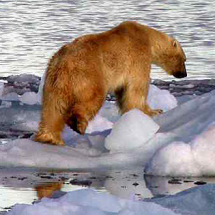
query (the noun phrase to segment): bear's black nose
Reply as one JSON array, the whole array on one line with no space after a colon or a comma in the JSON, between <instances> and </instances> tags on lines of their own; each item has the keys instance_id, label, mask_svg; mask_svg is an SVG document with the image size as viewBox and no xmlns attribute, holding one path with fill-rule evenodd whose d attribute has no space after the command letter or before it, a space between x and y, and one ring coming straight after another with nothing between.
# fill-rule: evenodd
<instances>
[{"instance_id":1,"label":"bear's black nose","mask_svg":"<svg viewBox=\"0 0 215 215\"><path fill-rule=\"evenodd\" d=\"M174 77L177 78L182 78L187 77L187 73L186 70L184 71L180 71L173 74Z\"/></svg>"}]
</instances>

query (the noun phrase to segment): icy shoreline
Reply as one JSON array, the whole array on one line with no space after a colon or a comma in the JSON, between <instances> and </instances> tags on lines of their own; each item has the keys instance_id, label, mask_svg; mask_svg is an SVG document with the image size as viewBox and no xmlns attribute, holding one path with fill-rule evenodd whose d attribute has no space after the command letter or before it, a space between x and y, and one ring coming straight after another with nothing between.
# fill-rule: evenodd
<instances>
[{"instance_id":1,"label":"icy shoreline","mask_svg":"<svg viewBox=\"0 0 215 215\"><path fill-rule=\"evenodd\" d=\"M37 128L40 114L40 110L38 89L40 81L39 77L26 75L24 76L5 78L3 87L1 92L0 117L1 138L8 138L16 139L0 146L0 162L1 168L14 170L19 169L46 169L59 171L63 169L74 171L112 171L121 170L123 175L125 169L135 169L140 168L142 173L146 172L146 177L150 178L148 185L155 193L166 185L153 185L153 175L168 176L172 178L168 183L173 184L181 184L180 178L188 178L192 176L215 176L215 165L213 161L215 150L214 144L215 116L213 109L215 102L214 80L167 82L156 80L152 81L149 92L149 102L152 107L165 109L165 113L152 119L137 110L133 110L119 118L114 102L106 102L97 116L90 124L86 135L81 136L66 127L63 136L66 143L66 147L57 147L34 142L28 138ZM69 192L57 199L44 198L39 202L32 205L18 204L7 214L23 214L27 215L54 213L61 215L68 213L82 215L93 213L99 215L110 214L118 214L122 215L147 213L152 215L180 213L184 215L198 214L200 210L204 214L212 215L215 211L213 206L215 189L213 184L209 184L187 190L172 196L164 196L140 202L134 196L127 201L107 193L101 194L89 189ZM140 187L136 180L131 186ZM112 101L115 97L109 96L107 100ZM28 178L22 177L23 183ZM127 189L130 196L132 191ZM84 183L91 183L91 181L84 181ZM201 185L207 183L199 181ZM133 172L134 178L138 175ZM206 202L203 206L200 202ZM188 180L189 186L192 181ZM114 182L114 187L118 185Z\"/></svg>"},{"instance_id":2,"label":"icy shoreline","mask_svg":"<svg viewBox=\"0 0 215 215\"><path fill-rule=\"evenodd\" d=\"M84 189L67 192L55 192L52 198L43 198L42 200L31 205L27 204L17 204L6 214L11 215L44 215L52 213L59 215L69 214L74 215L107 215L111 214L116 215L132 215L130 214L141 215L146 213L149 215L175 215L179 214L184 215L197 215L201 214L208 215L213 215L215 210L214 201L215 187L214 183L209 185L205 185L198 187L191 188L173 195L166 196L138 201L135 196L132 196L128 199L119 198L105 192L97 192L92 189Z\"/></svg>"},{"instance_id":3,"label":"icy shoreline","mask_svg":"<svg viewBox=\"0 0 215 215\"><path fill-rule=\"evenodd\" d=\"M172 94L177 97L188 95L194 95L198 96L209 92L213 90L215 90L215 79L190 80L186 80L174 81L176 80L168 81L161 80L157 79L151 80L151 84L156 86L160 89L162 89L169 90L171 94ZM12 92L16 92L18 95L22 95L26 92L33 92L37 93L40 85L41 77L40 77L33 75L28 74L25 74L21 75L13 75L6 77L0 77L0 83L1 81L5 82L5 88L3 94L7 94Z\"/></svg>"},{"instance_id":4,"label":"icy shoreline","mask_svg":"<svg viewBox=\"0 0 215 215\"><path fill-rule=\"evenodd\" d=\"M39 104L31 106L19 103L18 101L13 101L14 99L18 100L17 96L21 96L26 93L31 93L31 96L35 96L39 89L41 78L37 76L29 74L24 74L20 75L13 75L6 77L0 77L0 106L4 100L8 100L14 107L21 111L23 105L27 111L32 109L36 112L39 112L41 108ZM165 81L156 79L151 81L151 84L157 87L162 90L167 90L178 99L178 105L188 100L192 99L209 92L215 89L215 79L192 80L170 81ZM0 124L0 139L15 138L19 137L20 138L27 138L32 135L32 131L22 131L11 128L8 131L8 127L3 124ZM115 97L112 95L107 95L107 101L115 101ZM4 83L4 87L1 92L1 83ZM5 102L6 107L8 102Z\"/></svg>"},{"instance_id":5,"label":"icy shoreline","mask_svg":"<svg viewBox=\"0 0 215 215\"><path fill-rule=\"evenodd\" d=\"M43 80L35 91L25 92L21 95L16 92L9 92L9 89L17 90L21 88L27 90L27 85L31 91L31 84L40 83L40 78L30 75L21 75L19 76L12 76L7 78L7 83L3 86L1 95L2 101L0 108L0 116L1 136L6 139L9 138L14 139L0 148L1 157L0 162L2 167L50 168L79 170L90 169L106 169L119 168L126 169L132 166L138 166L144 168L147 174L158 175L183 176L200 176L205 175L210 176L215 175L214 165L207 165L211 158L211 155L214 149L210 143L213 138L215 116L212 110L215 102L213 98L215 93L213 89L214 80L191 81L170 82L172 84L158 80L152 82L166 89L160 89L151 83L148 98L149 105L154 109L163 109L164 113L152 119L146 116L143 112L132 110L120 117L115 104L110 102L105 103L95 118L89 124L86 135L83 136L79 135L66 126L62 134L66 146L58 149L49 145L34 142L29 137L36 131L40 117L40 107L41 93L36 93L39 86L41 91ZM197 92L199 84L208 86L206 92L210 88L211 92L198 96L193 91ZM209 155L207 159L202 159L201 154L203 151ZM178 88L184 93L183 96L179 96ZM38 159L37 154L43 155L43 159ZM173 96L174 92L178 95L177 99ZM113 101L114 97L108 97ZM178 167L177 171L174 167Z\"/></svg>"}]
</instances>

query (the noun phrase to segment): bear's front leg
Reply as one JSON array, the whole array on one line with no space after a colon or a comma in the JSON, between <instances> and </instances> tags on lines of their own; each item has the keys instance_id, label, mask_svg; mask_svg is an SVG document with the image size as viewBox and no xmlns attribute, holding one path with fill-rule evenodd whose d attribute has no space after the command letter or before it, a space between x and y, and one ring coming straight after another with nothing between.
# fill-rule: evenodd
<instances>
[{"instance_id":1,"label":"bear's front leg","mask_svg":"<svg viewBox=\"0 0 215 215\"><path fill-rule=\"evenodd\" d=\"M73 114L71 117L70 116L66 122L69 127L74 131L82 135L84 135L86 129L88 124L88 122L85 118L80 115L76 114Z\"/></svg>"},{"instance_id":2,"label":"bear's front leg","mask_svg":"<svg viewBox=\"0 0 215 215\"><path fill-rule=\"evenodd\" d=\"M164 112L160 109L152 110L147 103L148 86L149 85L145 83L145 85L142 83L138 84L136 83L135 85L130 83L127 85L117 89L115 92L116 97L117 99L117 103L119 107L122 114L129 111L130 110L135 108L140 110L142 111L146 114L152 117L159 114L163 113Z\"/></svg>"}]
</instances>

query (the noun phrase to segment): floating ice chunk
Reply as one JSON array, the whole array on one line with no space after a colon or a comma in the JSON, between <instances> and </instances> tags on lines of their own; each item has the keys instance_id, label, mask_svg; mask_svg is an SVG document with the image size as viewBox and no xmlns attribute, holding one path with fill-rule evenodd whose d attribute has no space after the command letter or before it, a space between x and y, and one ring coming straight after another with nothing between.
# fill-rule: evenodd
<instances>
[{"instance_id":1,"label":"floating ice chunk","mask_svg":"<svg viewBox=\"0 0 215 215\"><path fill-rule=\"evenodd\" d=\"M107 150L104 145L105 136L103 135L88 135L87 137L91 144L91 151L95 151L97 154L98 155L102 153L103 152L107 152Z\"/></svg>"},{"instance_id":2,"label":"floating ice chunk","mask_svg":"<svg viewBox=\"0 0 215 215\"><path fill-rule=\"evenodd\" d=\"M12 131L13 130L20 131L30 131L34 132L38 130L38 123L39 125L38 121L33 121L35 119L32 119L32 121L28 121L22 123L18 123L14 125L11 126Z\"/></svg>"},{"instance_id":3,"label":"floating ice chunk","mask_svg":"<svg viewBox=\"0 0 215 215\"><path fill-rule=\"evenodd\" d=\"M178 144L175 143L168 145L156 153L146 170L147 174L159 175L184 176L201 176L205 175L210 176L215 175L215 165L213 156L215 153L215 146L214 142L215 138L215 127L214 123L215 119L214 107L215 99L214 100L215 90L209 93L187 102L173 110L167 112L157 117L155 120L161 127L160 132L165 132L170 131L176 134L178 137L177 139L182 143Z\"/></svg>"},{"instance_id":4,"label":"floating ice chunk","mask_svg":"<svg viewBox=\"0 0 215 215\"><path fill-rule=\"evenodd\" d=\"M173 143L168 145L156 153L149 165L146 169L146 173L150 175L169 176L188 176L192 175L195 176L200 175L200 171L197 164L195 162L190 145L182 142L175 142Z\"/></svg>"},{"instance_id":5,"label":"floating ice chunk","mask_svg":"<svg viewBox=\"0 0 215 215\"><path fill-rule=\"evenodd\" d=\"M188 189L184 191L180 192L175 195L171 195L161 198L155 198L150 200L150 202L153 202L158 204L166 208L168 208L174 210L177 214L190 215L198 215L202 214L207 215L214 215L215 207L215 185L213 184L208 184L206 185L200 186Z\"/></svg>"},{"instance_id":6,"label":"floating ice chunk","mask_svg":"<svg viewBox=\"0 0 215 215\"><path fill-rule=\"evenodd\" d=\"M86 133L100 132L105 130L112 129L113 125L114 124L107 119L103 117L98 114L97 114L95 118L91 121L90 121L86 130Z\"/></svg>"},{"instance_id":7,"label":"floating ice chunk","mask_svg":"<svg viewBox=\"0 0 215 215\"><path fill-rule=\"evenodd\" d=\"M107 153L107 151L104 147L104 140L107 135L104 131L99 135L75 135L73 131L71 140L66 141L67 146L61 147L45 144L38 143L28 139L19 139L8 142L5 146L0 145L0 166L5 167L23 167L41 169L39 168L54 169L68 169L72 170L101 169L120 168L124 169L138 166L143 168L156 151L167 144L173 138L171 134L162 136L164 135L157 133L155 136L140 147L127 151L115 153Z\"/></svg>"},{"instance_id":8,"label":"floating ice chunk","mask_svg":"<svg viewBox=\"0 0 215 215\"><path fill-rule=\"evenodd\" d=\"M30 130L31 123L34 122L39 122L40 118L40 106L38 105L29 106L31 105L21 105L19 101L15 101L13 102L9 102L11 107L6 106L6 104L4 104L4 106L0 108L0 122L6 125L11 125L19 127L20 124L28 124ZM4 100L2 103L5 102ZM31 126L34 127L34 125ZM10 127L7 128L10 129Z\"/></svg>"},{"instance_id":9,"label":"floating ice chunk","mask_svg":"<svg viewBox=\"0 0 215 215\"><path fill-rule=\"evenodd\" d=\"M38 93L38 100L41 105L42 102L43 88L45 80L46 72L45 72L42 77L40 83L38 91L37 95Z\"/></svg>"},{"instance_id":10,"label":"floating ice chunk","mask_svg":"<svg viewBox=\"0 0 215 215\"><path fill-rule=\"evenodd\" d=\"M167 90L162 90L157 87L153 85L150 85L149 90L148 96L147 100L149 105L152 109L162 109L164 112L172 109L176 107L177 105L177 101L175 97Z\"/></svg>"},{"instance_id":11,"label":"floating ice chunk","mask_svg":"<svg viewBox=\"0 0 215 215\"><path fill-rule=\"evenodd\" d=\"M34 92L25 92L19 99L21 102L29 105L33 105L39 103L39 99L38 95Z\"/></svg>"},{"instance_id":12,"label":"floating ice chunk","mask_svg":"<svg viewBox=\"0 0 215 215\"><path fill-rule=\"evenodd\" d=\"M174 176L205 176L203 175L211 176L215 176L215 162L211 162L214 160L215 148L215 125L211 125L210 128L201 133L195 137L192 141L188 143L180 142L175 142L168 145L157 152L151 161L146 169L146 173L151 175Z\"/></svg>"},{"instance_id":13,"label":"floating ice chunk","mask_svg":"<svg viewBox=\"0 0 215 215\"><path fill-rule=\"evenodd\" d=\"M169 87L177 88L182 89L191 89L195 87L195 85L193 84L180 85L170 84Z\"/></svg>"},{"instance_id":14,"label":"floating ice chunk","mask_svg":"<svg viewBox=\"0 0 215 215\"><path fill-rule=\"evenodd\" d=\"M18 101L19 99L19 97L17 93L13 92L12 92L10 93L9 93L1 97L3 98L0 99L7 101Z\"/></svg>"},{"instance_id":15,"label":"floating ice chunk","mask_svg":"<svg viewBox=\"0 0 215 215\"><path fill-rule=\"evenodd\" d=\"M0 107L3 108L8 108L12 106L12 102L8 101L2 101ZM2 116L1 117L2 119Z\"/></svg>"},{"instance_id":16,"label":"floating ice chunk","mask_svg":"<svg viewBox=\"0 0 215 215\"><path fill-rule=\"evenodd\" d=\"M208 127L206 130L199 135L197 135L191 143L191 147L195 161L201 171L201 173L200 175L214 176L215 174L215 164L214 160L215 150L215 125L214 123Z\"/></svg>"},{"instance_id":17,"label":"floating ice chunk","mask_svg":"<svg viewBox=\"0 0 215 215\"><path fill-rule=\"evenodd\" d=\"M45 215L49 214L62 215L70 214L75 215L111 215L109 214L118 215L129 215L133 214L137 215L141 215L145 214L150 215L177 215L171 210L163 207L157 204L151 202L135 201L123 199L114 196L103 192L99 193L89 189L80 190L69 192L63 196L57 199L52 199L44 198L38 203L32 205L22 204L18 204L14 206L8 214L9 215L18 215L22 214L29 215Z\"/></svg>"},{"instance_id":18,"label":"floating ice chunk","mask_svg":"<svg viewBox=\"0 0 215 215\"><path fill-rule=\"evenodd\" d=\"M179 136L180 141L186 142L190 142L194 137L198 135L208 127L212 123L215 121L215 114L214 110L215 100L215 91L198 97L194 99L184 103L176 108L158 116L154 117L155 122L161 127L160 132L166 132L170 131L173 132Z\"/></svg>"},{"instance_id":19,"label":"floating ice chunk","mask_svg":"<svg viewBox=\"0 0 215 215\"><path fill-rule=\"evenodd\" d=\"M185 95L177 97L178 106L186 102L194 99L197 98L197 95Z\"/></svg>"},{"instance_id":20,"label":"floating ice chunk","mask_svg":"<svg viewBox=\"0 0 215 215\"><path fill-rule=\"evenodd\" d=\"M37 82L39 78L37 76L30 74L21 74L19 75L12 75L7 78L7 81L10 82L24 82L33 83Z\"/></svg>"},{"instance_id":21,"label":"floating ice chunk","mask_svg":"<svg viewBox=\"0 0 215 215\"><path fill-rule=\"evenodd\" d=\"M4 83L2 82L0 82L0 99L3 94L4 88Z\"/></svg>"},{"instance_id":22,"label":"floating ice chunk","mask_svg":"<svg viewBox=\"0 0 215 215\"><path fill-rule=\"evenodd\" d=\"M141 146L146 142L153 137L154 134L158 131L159 127L153 120L152 118L142 112L142 111L135 109L132 110L124 114L114 126L111 132L107 137L105 141L105 147L110 150L113 151L127 151Z\"/></svg>"},{"instance_id":23,"label":"floating ice chunk","mask_svg":"<svg viewBox=\"0 0 215 215\"><path fill-rule=\"evenodd\" d=\"M79 134L71 129L71 128L66 125L64 128L64 130L62 132L62 137L65 142L71 142L71 140L75 138L76 140L76 136L78 139Z\"/></svg>"},{"instance_id":24,"label":"floating ice chunk","mask_svg":"<svg viewBox=\"0 0 215 215\"><path fill-rule=\"evenodd\" d=\"M157 175L188 176L200 176L205 175L210 176L215 175L215 164L212 157L215 153L215 146L214 142L215 136L215 114L214 110L215 102L215 90L207 95L201 96L152 119L146 120L143 112L137 110L133 110L135 113L122 116L122 117L113 128L112 133L106 140L106 147L111 150L108 154L104 147L104 140L108 134L106 131L94 134L80 135L70 130L70 134L64 136L67 146L63 147L59 147L36 143L30 140L24 139L19 139L6 144L11 146L10 150L3 150L0 146L0 163L2 167L20 167L62 169L105 169L139 167L144 168L148 162L147 173ZM22 129L22 124L25 128L32 126L32 131L36 125L31 125L32 121L38 122L40 106L36 105L31 106L27 105L19 105L20 102L12 102L12 108L0 108L0 121L4 123L9 122ZM152 131L155 127L149 125L154 120L160 127L159 131L155 135ZM121 121L120 126L116 125ZM145 136L149 138L147 142ZM108 116L112 117L109 112ZM147 136L151 133L151 137Z\"/></svg>"},{"instance_id":25,"label":"floating ice chunk","mask_svg":"<svg viewBox=\"0 0 215 215\"><path fill-rule=\"evenodd\" d=\"M105 101L102 107L99 112L99 116L100 115L108 119L109 121L114 122L118 121L120 117L119 111L117 105L116 107L116 102L113 102Z\"/></svg>"}]
</instances>

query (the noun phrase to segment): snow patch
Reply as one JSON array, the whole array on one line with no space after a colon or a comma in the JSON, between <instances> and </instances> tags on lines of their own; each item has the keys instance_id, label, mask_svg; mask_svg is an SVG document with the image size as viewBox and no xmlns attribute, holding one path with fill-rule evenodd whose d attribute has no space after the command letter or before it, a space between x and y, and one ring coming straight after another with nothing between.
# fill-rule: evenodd
<instances>
[{"instance_id":1,"label":"snow patch","mask_svg":"<svg viewBox=\"0 0 215 215\"><path fill-rule=\"evenodd\" d=\"M122 116L114 126L111 132L107 137L105 140L105 147L111 151L128 151L135 148L139 147L152 138L157 131L158 131L159 127L153 120L152 118L145 114L141 111L136 109L133 109Z\"/></svg>"},{"instance_id":2,"label":"snow patch","mask_svg":"<svg viewBox=\"0 0 215 215\"><path fill-rule=\"evenodd\" d=\"M147 100L149 105L152 109L161 109L165 112L174 108L177 107L177 101L175 97L167 90L162 90L157 87L154 85L150 85L149 90L148 96Z\"/></svg>"},{"instance_id":3,"label":"snow patch","mask_svg":"<svg viewBox=\"0 0 215 215\"><path fill-rule=\"evenodd\" d=\"M105 193L98 193L92 190L88 189L81 190L69 192L63 196L58 199L51 199L43 198L41 202L31 205L23 204L19 204L13 207L11 211L6 214L11 215L18 215L22 214L29 215L45 215L49 214L60 215L68 214L77 215L108 215L112 214L117 215L129 215L133 214L137 215L141 215L146 213L148 215L157 215L161 214L166 215L176 215L174 212L159 205L154 203L145 202L141 202L129 200L121 199L109 194Z\"/></svg>"}]
</instances>

